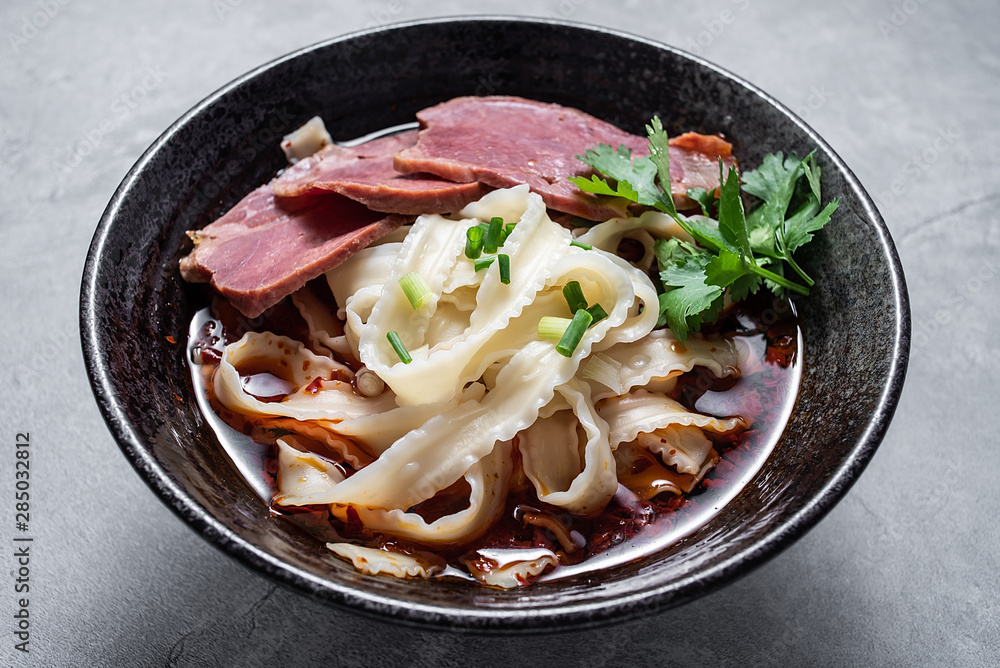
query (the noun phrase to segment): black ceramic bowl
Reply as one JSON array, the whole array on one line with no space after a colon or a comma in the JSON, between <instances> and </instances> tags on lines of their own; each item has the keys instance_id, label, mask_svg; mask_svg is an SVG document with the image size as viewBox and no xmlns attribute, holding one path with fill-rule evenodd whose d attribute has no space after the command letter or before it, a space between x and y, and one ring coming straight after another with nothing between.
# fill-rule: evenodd
<instances>
[{"instance_id":1,"label":"black ceramic bowl","mask_svg":"<svg viewBox=\"0 0 1000 668\"><path fill-rule=\"evenodd\" d=\"M160 498L205 539L259 572L314 598L362 613L430 627L536 632L609 623L682 603L713 590L760 565L809 529L843 496L871 458L890 421L903 382L909 347L909 310L901 267L884 223L858 181L826 143L785 108L753 86L705 62L665 46L608 31L557 22L483 18L430 21L370 31L309 47L259 68L214 93L170 127L137 162L114 195L96 231L85 268L81 300L81 329L87 369L100 409L127 458ZM804 372L797 404L778 446L751 483L704 527L662 552L594 575L543 583L515 591L497 591L461 582L401 580L361 575L343 564L314 539L269 512L236 472L198 411L185 364L184 343L190 319L204 297L179 280L177 261L188 249L185 231L207 224L284 165L279 138L315 114L322 115L335 138L350 138L412 120L416 111L454 96L512 94L576 107L637 133L654 113L667 120L671 135L683 130L726 134L744 165L756 166L769 151L816 152L824 174L825 196L842 198L836 217L802 253L801 261L817 283L810 297L796 300L804 331Z\"/></svg>"}]
</instances>

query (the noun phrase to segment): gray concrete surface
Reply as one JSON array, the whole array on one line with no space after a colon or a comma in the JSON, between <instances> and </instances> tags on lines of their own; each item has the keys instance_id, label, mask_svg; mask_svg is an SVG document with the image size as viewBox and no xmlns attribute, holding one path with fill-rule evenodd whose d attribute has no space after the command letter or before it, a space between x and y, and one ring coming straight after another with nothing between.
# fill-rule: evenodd
<instances>
[{"instance_id":1,"label":"gray concrete surface","mask_svg":"<svg viewBox=\"0 0 1000 668\"><path fill-rule=\"evenodd\" d=\"M595 0L432 2L405 0L270 3L242 0L124 3L71 0L7 0L0 9L0 357L0 664L66 666L707 665L996 666L1000 655L998 484L997 390L1000 163L1000 5L969 0L854 0L838 3L748 0L602 3ZM156 136L194 103L235 76L298 47L367 26L423 17L481 13L558 17L613 27L694 51L755 83L797 111L830 142L875 197L900 252L912 298L914 339L908 379L893 425L869 468L841 504L809 534L764 567L706 598L660 615L603 630L541 638L482 638L398 628L323 607L260 578L206 544L161 505L120 454L99 415L84 373L77 328L77 301L84 258L97 221L121 178ZM31 434L30 655L17 651L14 465L18 432Z\"/></svg>"}]
</instances>

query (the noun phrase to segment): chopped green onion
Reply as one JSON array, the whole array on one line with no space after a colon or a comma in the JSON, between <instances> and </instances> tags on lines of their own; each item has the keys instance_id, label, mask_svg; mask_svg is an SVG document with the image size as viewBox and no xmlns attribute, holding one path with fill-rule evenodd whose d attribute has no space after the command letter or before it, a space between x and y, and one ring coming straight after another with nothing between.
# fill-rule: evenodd
<instances>
[{"instance_id":1,"label":"chopped green onion","mask_svg":"<svg viewBox=\"0 0 1000 668\"><path fill-rule=\"evenodd\" d=\"M558 344L556 346L556 351L566 357L571 357L579 344L585 332L592 322L593 317L587 310L581 309L576 312L570 324L566 329Z\"/></svg>"},{"instance_id":2,"label":"chopped green onion","mask_svg":"<svg viewBox=\"0 0 1000 668\"><path fill-rule=\"evenodd\" d=\"M499 263L499 267L500 279L503 284L510 284L510 257L506 254L500 254L497 256Z\"/></svg>"},{"instance_id":3,"label":"chopped green onion","mask_svg":"<svg viewBox=\"0 0 1000 668\"><path fill-rule=\"evenodd\" d=\"M479 272L479 271L488 267L493 263L497 256L488 256L486 257L478 258L474 260L474 268L475 272Z\"/></svg>"},{"instance_id":4,"label":"chopped green onion","mask_svg":"<svg viewBox=\"0 0 1000 668\"><path fill-rule=\"evenodd\" d=\"M465 249L465 255L470 259L475 259L481 256L483 246L484 230L478 226L472 226L467 231L467 239Z\"/></svg>"},{"instance_id":5,"label":"chopped green onion","mask_svg":"<svg viewBox=\"0 0 1000 668\"><path fill-rule=\"evenodd\" d=\"M427 304L432 299L432 292L422 277L416 272L410 272L399 279L399 284L404 293L414 310L416 310Z\"/></svg>"},{"instance_id":6,"label":"chopped green onion","mask_svg":"<svg viewBox=\"0 0 1000 668\"><path fill-rule=\"evenodd\" d=\"M583 293L581 285L578 281L571 281L563 287L562 291L571 312L575 314L580 309L587 309L588 305Z\"/></svg>"},{"instance_id":7,"label":"chopped green onion","mask_svg":"<svg viewBox=\"0 0 1000 668\"><path fill-rule=\"evenodd\" d=\"M486 253L495 253L501 244L501 236L503 229L503 219L499 217L493 217L490 222L484 241L484 249Z\"/></svg>"},{"instance_id":8,"label":"chopped green onion","mask_svg":"<svg viewBox=\"0 0 1000 668\"><path fill-rule=\"evenodd\" d=\"M592 250L592 246L578 241L575 239L571 241L570 245L581 248L585 250Z\"/></svg>"},{"instance_id":9,"label":"chopped green onion","mask_svg":"<svg viewBox=\"0 0 1000 668\"><path fill-rule=\"evenodd\" d=\"M586 309L588 313L590 313L593 319L591 325L595 324L608 317L608 314L599 303L596 303Z\"/></svg>"},{"instance_id":10,"label":"chopped green onion","mask_svg":"<svg viewBox=\"0 0 1000 668\"><path fill-rule=\"evenodd\" d=\"M404 364L408 364L412 362L412 358L400 338L396 331L389 331L387 334L388 341L399 358Z\"/></svg>"},{"instance_id":11,"label":"chopped green onion","mask_svg":"<svg viewBox=\"0 0 1000 668\"><path fill-rule=\"evenodd\" d=\"M571 319L551 316L544 316L539 320L538 327L538 335L540 339L560 340L571 323Z\"/></svg>"},{"instance_id":12,"label":"chopped green onion","mask_svg":"<svg viewBox=\"0 0 1000 668\"><path fill-rule=\"evenodd\" d=\"M506 242L507 237L511 234L516 226L516 223L509 223L504 226L501 238L501 245Z\"/></svg>"}]
</instances>

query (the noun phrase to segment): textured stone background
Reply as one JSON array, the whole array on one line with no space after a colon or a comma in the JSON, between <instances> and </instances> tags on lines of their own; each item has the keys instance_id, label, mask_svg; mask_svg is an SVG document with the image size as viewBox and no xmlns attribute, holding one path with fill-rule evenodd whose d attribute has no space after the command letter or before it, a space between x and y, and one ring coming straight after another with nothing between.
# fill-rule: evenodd
<instances>
[{"instance_id":1,"label":"textured stone background","mask_svg":"<svg viewBox=\"0 0 1000 668\"><path fill-rule=\"evenodd\" d=\"M0 10L0 341L0 573L0 664L49 666L555 665L996 665L1000 653L999 523L997 357L1000 232L997 148L1000 144L1000 6L986 2L852 0L840 3L746 0L605 3L592 0L437 2L399 0L346 3L231 0L132 3L8 0ZM807 536L759 570L706 598L658 616L601 631L538 638L482 638L397 628L322 607L250 573L202 541L162 506L121 456L96 409L84 372L76 325L79 282L88 245L103 208L130 166L161 131L201 98L248 69L304 45L365 27L422 17L496 13L562 18L620 29L696 52L760 86L803 116L849 164L876 199L897 244L910 286L914 337L908 379L893 425L869 468L841 504ZM29 431L32 444L31 654L13 651L13 458L15 434Z\"/></svg>"}]
</instances>

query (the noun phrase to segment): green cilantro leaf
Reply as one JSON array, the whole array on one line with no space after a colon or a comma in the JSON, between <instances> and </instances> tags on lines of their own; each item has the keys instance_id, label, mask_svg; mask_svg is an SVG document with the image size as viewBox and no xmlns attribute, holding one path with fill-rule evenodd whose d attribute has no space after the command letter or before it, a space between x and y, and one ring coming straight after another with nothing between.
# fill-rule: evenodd
<instances>
[{"instance_id":1,"label":"green cilantro leaf","mask_svg":"<svg viewBox=\"0 0 1000 668\"><path fill-rule=\"evenodd\" d=\"M751 294L755 294L760 287L761 283L769 281L769 279L762 279L757 273L748 273L736 279L727 289L731 302L737 302L741 301Z\"/></svg>"},{"instance_id":2,"label":"green cilantro leaf","mask_svg":"<svg viewBox=\"0 0 1000 668\"><path fill-rule=\"evenodd\" d=\"M763 207L759 207L747 216L747 220L749 232L749 239L753 253L756 255L775 259L781 256L776 248L776 236L774 230L767 227L759 222L760 218L759 213ZM764 264L762 261L758 264Z\"/></svg>"},{"instance_id":3,"label":"green cilantro leaf","mask_svg":"<svg viewBox=\"0 0 1000 668\"><path fill-rule=\"evenodd\" d=\"M717 221L713 221L694 219L690 219L685 222L690 229L685 230L708 250L715 251L725 248L737 253L739 252L737 247L724 237L718 226Z\"/></svg>"},{"instance_id":4,"label":"green cilantro leaf","mask_svg":"<svg viewBox=\"0 0 1000 668\"><path fill-rule=\"evenodd\" d=\"M815 151L812 151L803 161L803 170L806 176L812 194L817 202L821 201L820 184L820 167L816 162L814 157Z\"/></svg>"},{"instance_id":5,"label":"green cilantro leaf","mask_svg":"<svg viewBox=\"0 0 1000 668\"><path fill-rule=\"evenodd\" d=\"M776 237L783 222L797 182L802 173L801 162L794 153L786 158L779 152L765 156L764 161L757 169L747 172L743 176L743 190L761 200L762 204L748 218L748 225L751 231L751 235L756 242L752 247L755 252L778 258L782 257Z\"/></svg>"},{"instance_id":6,"label":"green cilantro leaf","mask_svg":"<svg viewBox=\"0 0 1000 668\"><path fill-rule=\"evenodd\" d=\"M793 153L786 158L780 152L766 156L760 167L744 175L744 191L763 201L747 218L752 249L756 253L784 261L811 287L813 281L794 260L793 252L812 238L814 233L827 224L838 205L836 199L820 211L820 167L816 163L813 152L801 160ZM768 284L778 294L782 293L781 287L776 284ZM805 187L800 187L804 175Z\"/></svg>"},{"instance_id":7,"label":"green cilantro leaf","mask_svg":"<svg viewBox=\"0 0 1000 668\"><path fill-rule=\"evenodd\" d=\"M785 158L782 153L768 154L757 169L743 173L743 190L763 200L768 207L765 222L773 226L778 217L782 220L795 189L799 177L802 173L802 163L794 153Z\"/></svg>"},{"instance_id":8,"label":"green cilantro leaf","mask_svg":"<svg viewBox=\"0 0 1000 668\"><path fill-rule=\"evenodd\" d=\"M660 210L678 219L677 211L671 193L671 181L669 167L669 139L658 116L654 116L650 124L646 128L649 141L650 159L655 166L659 179L659 183L662 189L654 205Z\"/></svg>"},{"instance_id":9,"label":"green cilantro leaf","mask_svg":"<svg viewBox=\"0 0 1000 668\"><path fill-rule=\"evenodd\" d=\"M575 156L580 160L605 176L617 181L618 189L612 189L606 181L595 175L589 181L581 177L570 177L570 181L587 192L620 196L637 203L652 206L661 195L655 185L656 167L647 156L632 160L631 150L623 145L618 146L617 152L608 144L600 144L593 148L587 149L584 156ZM604 183L604 190L596 190L599 183ZM629 187L623 189L623 184Z\"/></svg>"},{"instance_id":10,"label":"green cilantro leaf","mask_svg":"<svg viewBox=\"0 0 1000 668\"><path fill-rule=\"evenodd\" d=\"M839 205L839 199L835 199L827 204L818 214L811 215L811 209L804 208L785 221L784 244L785 249L789 254L809 241L813 238L813 233L823 228L830 220L832 215Z\"/></svg>"},{"instance_id":11,"label":"green cilantro leaf","mask_svg":"<svg viewBox=\"0 0 1000 668\"><path fill-rule=\"evenodd\" d=\"M749 235L740 192L740 179L735 167L730 167L728 178L723 181L722 163L720 158L720 181L721 185L719 207L719 229L722 234L732 245L736 247L742 257L752 263L752 252L749 240Z\"/></svg>"},{"instance_id":12,"label":"green cilantro leaf","mask_svg":"<svg viewBox=\"0 0 1000 668\"><path fill-rule=\"evenodd\" d=\"M714 202L714 194L710 193L702 187L686 188L686 195L691 199L698 203L703 213L706 217L710 217L712 206Z\"/></svg>"},{"instance_id":13,"label":"green cilantro leaf","mask_svg":"<svg viewBox=\"0 0 1000 668\"><path fill-rule=\"evenodd\" d=\"M720 250L718 255L713 258L705 265L705 283L722 287L726 287L738 279L750 272L748 264L738 255L725 248Z\"/></svg>"},{"instance_id":14,"label":"green cilantro leaf","mask_svg":"<svg viewBox=\"0 0 1000 668\"><path fill-rule=\"evenodd\" d=\"M708 262L705 272L705 283L712 285L717 285L728 289L731 301L736 302L757 291L761 283L761 277L752 271L752 267L737 254L727 249L721 249L716 257Z\"/></svg>"},{"instance_id":15,"label":"green cilantro leaf","mask_svg":"<svg viewBox=\"0 0 1000 668\"><path fill-rule=\"evenodd\" d=\"M697 331L705 319L714 319L722 305L723 287L706 284L706 268L712 260L712 254L675 238L667 240L659 239L655 242L654 249L661 271L660 278L666 290L659 296L660 320L669 326L680 341L685 341L690 331Z\"/></svg>"},{"instance_id":16,"label":"green cilantro leaf","mask_svg":"<svg viewBox=\"0 0 1000 668\"><path fill-rule=\"evenodd\" d=\"M635 202L639 202L639 195L632 187L628 180L619 180L616 187L612 187L606 179L593 175L590 180L583 177L569 177L569 180L576 185L580 190L599 195L605 195L621 197Z\"/></svg>"}]
</instances>

